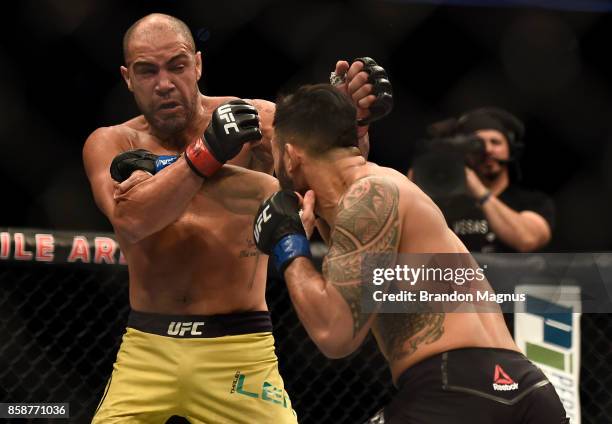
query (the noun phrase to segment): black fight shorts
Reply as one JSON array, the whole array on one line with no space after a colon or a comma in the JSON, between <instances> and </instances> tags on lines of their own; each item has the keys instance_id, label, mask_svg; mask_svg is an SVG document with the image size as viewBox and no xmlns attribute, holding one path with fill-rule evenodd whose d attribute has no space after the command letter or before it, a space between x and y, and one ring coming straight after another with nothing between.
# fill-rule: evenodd
<instances>
[{"instance_id":1,"label":"black fight shorts","mask_svg":"<svg viewBox=\"0 0 612 424\"><path fill-rule=\"evenodd\" d=\"M398 379L398 391L391 403L365 424L554 424L568 424L569 420L554 388L542 372L521 353L504 349L486 348L463 348L442 353L429 358L407 369Z\"/></svg>"}]
</instances>

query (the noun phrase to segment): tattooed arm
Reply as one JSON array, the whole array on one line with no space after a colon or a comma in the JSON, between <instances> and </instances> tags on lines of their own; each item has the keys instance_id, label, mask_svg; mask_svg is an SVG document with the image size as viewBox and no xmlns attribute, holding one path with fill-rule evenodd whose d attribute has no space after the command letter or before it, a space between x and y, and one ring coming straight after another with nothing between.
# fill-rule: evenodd
<instances>
[{"instance_id":1,"label":"tattooed arm","mask_svg":"<svg viewBox=\"0 0 612 424\"><path fill-rule=\"evenodd\" d=\"M368 332L374 318L373 314L362 313L361 308L362 291L370 287L367 281L362 281L362 262L364 254L387 254L388 262L382 266L392 266L399 245L400 229L398 210L399 191L393 183L378 177L368 177L356 181L348 190L339 203L335 224L331 234L330 249L324 260L322 276L307 258L297 258L287 268L284 274L293 304L302 323L313 340L326 356L335 358L346 356L358 348Z\"/></svg>"}]
</instances>

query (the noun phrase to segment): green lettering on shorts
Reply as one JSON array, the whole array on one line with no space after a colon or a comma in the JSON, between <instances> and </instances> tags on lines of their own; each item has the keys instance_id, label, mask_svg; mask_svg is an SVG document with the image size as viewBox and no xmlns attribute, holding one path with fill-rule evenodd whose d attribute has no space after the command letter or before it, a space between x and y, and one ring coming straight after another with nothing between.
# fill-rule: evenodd
<instances>
[{"instance_id":1,"label":"green lettering on shorts","mask_svg":"<svg viewBox=\"0 0 612 424\"><path fill-rule=\"evenodd\" d=\"M277 387L266 381L264 381L262 387L261 399L264 401L280 405L286 409L288 406L287 397L285 391L281 388ZM244 388L246 381L246 375L242 374L238 371L235 376L230 393L235 393L247 396L253 398L259 398L258 393L249 391Z\"/></svg>"},{"instance_id":2,"label":"green lettering on shorts","mask_svg":"<svg viewBox=\"0 0 612 424\"><path fill-rule=\"evenodd\" d=\"M251 397L257 398L259 397L257 393L251 392L248 391L243 389L244 383L247 377L243 374L241 374L238 380L238 384L236 390L237 393Z\"/></svg>"},{"instance_id":3,"label":"green lettering on shorts","mask_svg":"<svg viewBox=\"0 0 612 424\"><path fill-rule=\"evenodd\" d=\"M284 395L282 389L276 387L269 383L264 381L262 391L262 400L266 401L270 401L274 403L281 404L282 406L284 399Z\"/></svg>"}]
</instances>

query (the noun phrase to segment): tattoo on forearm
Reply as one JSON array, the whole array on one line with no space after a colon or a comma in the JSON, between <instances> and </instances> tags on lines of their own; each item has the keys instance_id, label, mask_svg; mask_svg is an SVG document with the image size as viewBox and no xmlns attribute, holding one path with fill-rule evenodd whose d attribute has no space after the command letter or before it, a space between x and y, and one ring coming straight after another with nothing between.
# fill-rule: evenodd
<instances>
[{"instance_id":1,"label":"tattoo on forearm","mask_svg":"<svg viewBox=\"0 0 612 424\"><path fill-rule=\"evenodd\" d=\"M362 283L364 254L381 254L382 264L379 260L375 266L392 266L398 249L400 230L398 210L399 191L393 183L378 177L368 177L360 180L353 184L340 202L334 230L331 235L331 243L330 250L324 261L323 273L327 281L334 285L348 304L353 318L353 336L365 325L369 318L369 314L363 314L361 310L362 291L372 285Z\"/></svg>"}]
</instances>

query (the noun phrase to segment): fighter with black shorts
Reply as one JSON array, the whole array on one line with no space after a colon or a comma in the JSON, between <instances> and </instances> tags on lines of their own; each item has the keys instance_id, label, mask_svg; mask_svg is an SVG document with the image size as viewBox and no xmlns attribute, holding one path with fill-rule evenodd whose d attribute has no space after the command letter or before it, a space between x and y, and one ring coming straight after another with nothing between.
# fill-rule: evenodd
<instances>
[{"instance_id":1,"label":"fighter with black shorts","mask_svg":"<svg viewBox=\"0 0 612 424\"><path fill-rule=\"evenodd\" d=\"M399 172L366 161L357 147L356 112L348 97L327 85L305 86L276 103L272 149L276 174L284 190L276 193L263 203L254 224L254 237L261 252L273 255L277 266L283 274L295 309L308 334L326 356L333 358L345 357L357 349L371 330L389 364L394 382L400 390L393 401L371 423L459 424L488 423L568 423L565 412L553 387L540 370L522 355L510 335L498 307L490 312L447 312L430 309L417 313L383 313L362 311L363 297L373 284L364 277L373 257L383 257L391 269L401 254L457 254L470 259L468 251L447 225L440 210L420 189ZM322 273L318 272L311 261L308 237L317 218L329 224L328 252L324 259ZM347 94L352 94L349 81Z\"/></svg>"}]
</instances>

